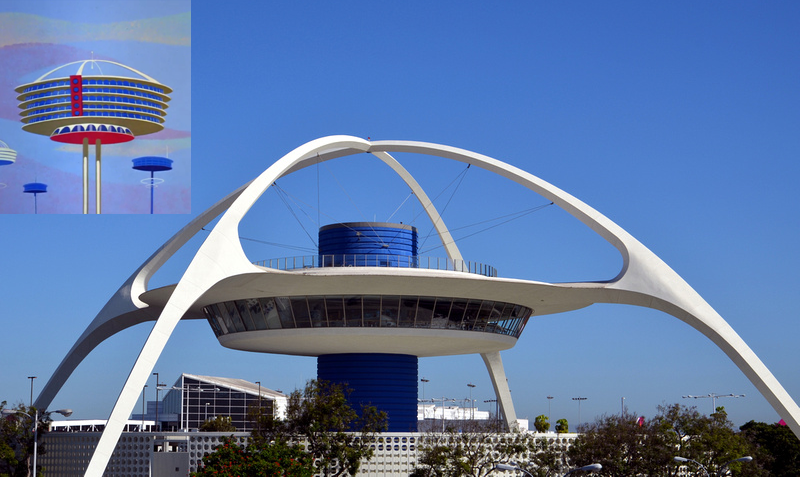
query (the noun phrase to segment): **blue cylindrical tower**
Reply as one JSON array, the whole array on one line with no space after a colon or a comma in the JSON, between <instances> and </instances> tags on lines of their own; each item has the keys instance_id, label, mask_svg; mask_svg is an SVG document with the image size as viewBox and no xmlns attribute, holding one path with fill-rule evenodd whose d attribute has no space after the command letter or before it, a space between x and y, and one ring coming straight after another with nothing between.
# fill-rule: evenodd
<instances>
[{"instance_id":1,"label":"blue cylindrical tower","mask_svg":"<svg viewBox=\"0 0 800 477\"><path fill-rule=\"evenodd\" d=\"M417 431L417 392L418 360L416 356L397 354L350 353L344 354L323 355L318 358L318 379L336 383L346 383L351 392L348 399L352 407L360 414L362 405L375 406L378 410L386 412L388 417L388 431L393 432Z\"/></svg>"},{"instance_id":2,"label":"blue cylindrical tower","mask_svg":"<svg viewBox=\"0 0 800 477\"><path fill-rule=\"evenodd\" d=\"M417 267L417 228L408 225L388 223L354 222L326 225L319 230L319 253L321 266L374 266Z\"/></svg>"},{"instance_id":3,"label":"blue cylindrical tower","mask_svg":"<svg viewBox=\"0 0 800 477\"><path fill-rule=\"evenodd\" d=\"M347 385L352 392L349 397L350 404L359 414L363 405L371 405L388 414L388 432L408 432L417 430L417 394L418 358L412 355L372 353L323 354L318 357L318 379ZM417 267L417 231L415 227L401 224L357 222L333 224L322 227L319 232L319 254L321 266Z\"/></svg>"}]
</instances>

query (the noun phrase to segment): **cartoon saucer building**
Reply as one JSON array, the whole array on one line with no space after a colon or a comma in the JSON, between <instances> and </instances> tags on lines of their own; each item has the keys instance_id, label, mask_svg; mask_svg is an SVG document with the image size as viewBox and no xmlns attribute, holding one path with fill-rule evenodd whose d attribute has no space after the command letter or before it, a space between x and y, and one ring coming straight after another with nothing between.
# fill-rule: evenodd
<instances>
[{"instance_id":1,"label":"cartoon saucer building","mask_svg":"<svg viewBox=\"0 0 800 477\"><path fill-rule=\"evenodd\" d=\"M136 137L161 131L164 123L172 89L149 76L125 65L107 60L85 60L65 64L46 73L33 82L16 87L24 131L49 136L52 141L83 146L83 213L87 215L89 207L88 193L89 145L94 145L96 156L95 165L96 213L101 213L101 146L132 141ZM116 74L103 74L100 66L125 72ZM61 72L77 64L74 74Z\"/></svg>"}]
</instances>

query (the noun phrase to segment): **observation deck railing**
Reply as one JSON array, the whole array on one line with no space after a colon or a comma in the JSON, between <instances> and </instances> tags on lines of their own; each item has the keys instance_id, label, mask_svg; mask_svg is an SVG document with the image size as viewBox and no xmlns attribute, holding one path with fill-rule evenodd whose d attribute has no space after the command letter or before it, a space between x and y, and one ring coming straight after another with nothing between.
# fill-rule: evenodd
<instances>
[{"instance_id":1,"label":"observation deck railing","mask_svg":"<svg viewBox=\"0 0 800 477\"><path fill-rule=\"evenodd\" d=\"M290 270L316 268L349 267L382 267L405 268L417 268L435 270L455 271L476 274L488 277L497 277L497 272L494 267L473 261L455 260L443 257L405 256L399 255L347 254L345 255L316 255L298 256L277 258L253 262L256 266L286 271Z\"/></svg>"}]
</instances>

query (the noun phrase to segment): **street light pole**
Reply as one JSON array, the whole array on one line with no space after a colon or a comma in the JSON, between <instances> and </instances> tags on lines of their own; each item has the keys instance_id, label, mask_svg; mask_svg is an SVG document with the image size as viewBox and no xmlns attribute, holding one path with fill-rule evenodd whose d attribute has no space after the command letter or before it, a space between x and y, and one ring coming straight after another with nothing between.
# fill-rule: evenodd
<instances>
[{"instance_id":1,"label":"street light pole","mask_svg":"<svg viewBox=\"0 0 800 477\"><path fill-rule=\"evenodd\" d=\"M497 399L491 399L489 400L484 400L484 403L489 403L493 402L496 404L496 408L495 417L494 416L495 421L499 420L499 404Z\"/></svg>"},{"instance_id":2,"label":"street light pole","mask_svg":"<svg viewBox=\"0 0 800 477\"><path fill-rule=\"evenodd\" d=\"M143 388L142 397L142 421L141 432L144 432L145 420L145 407L146 393L146 389L147 385L145 384Z\"/></svg>"},{"instance_id":3,"label":"street light pole","mask_svg":"<svg viewBox=\"0 0 800 477\"><path fill-rule=\"evenodd\" d=\"M578 401L579 411L579 416L578 429L582 423L581 418L581 401L587 400L589 398L583 397L575 397L571 400Z\"/></svg>"},{"instance_id":4,"label":"street light pole","mask_svg":"<svg viewBox=\"0 0 800 477\"><path fill-rule=\"evenodd\" d=\"M8 409L3 409L1 414L6 416L14 414L22 414L33 420L34 445L32 461L32 469L31 475L36 476L38 445L38 416L39 414L38 409L35 409L34 416L32 416L26 412L18 410ZM72 409L60 409L60 410L51 411L63 415L67 417L72 414Z\"/></svg>"},{"instance_id":5,"label":"street light pole","mask_svg":"<svg viewBox=\"0 0 800 477\"><path fill-rule=\"evenodd\" d=\"M155 421L156 433L160 427L159 424L158 419L159 401L158 403L159 395L159 372L158 374L157 372L152 374L156 376L156 383L155 387L156 395L156 403L155 401L156 406Z\"/></svg>"},{"instance_id":6,"label":"street light pole","mask_svg":"<svg viewBox=\"0 0 800 477\"><path fill-rule=\"evenodd\" d=\"M512 465L508 464L499 463L494 466L492 470L515 471L520 471L529 476L529 477L533 477L531 473L524 469L516 465Z\"/></svg>"},{"instance_id":7,"label":"street light pole","mask_svg":"<svg viewBox=\"0 0 800 477\"><path fill-rule=\"evenodd\" d=\"M716 412L716 399L718 398L731 397L735 398L744 397L746 396L743 394L737 394L729 393L731 394L720 395L715 393L711 393L707 395L691 395L681 396L684 398L692 398L696 399L701 398L711 398L712 402L712 414Z\"/></svg>"},{"instance_id":8,"label":"street light pole","mask_svg":"<svg viewBox=\"0 0 800 477\"><path fill-rule=\"evenodd\" d=\"M709 477L709 474L706 468L700 463L692 459L682 457L678 456L676 456L673 458L675 462L685 463L688 462L692 462L699 466L703 471L706 477Z\"/></svg>"},{"instance_id":9,"label":"street light pole","mask_svg":"<svg viewBox=\"0 0 800 477\"><path fill-rule=\"evenodd\" d=\"M425 384L430 381L426 378L424 377L420 380L422 383L422 400L425 401Z\"/></svg>"},{"instance_id":10,"label":"street light pole","mask_svg":"<svg viewBox=\"0 0 800 477\"><path fill-rule=\"evenodd\" d=\"M593 463L582 467L571 470L565 474L564 475L565 477L570 474L574 472L581 471L591 471L600 470L602 469L602 465L598 463Z\"/></svg>"},{"instance_id":11,"label":"street light pole","mask_svg":"<svg viewBox=\"0 0 800 477\"><path fill-rule=\"evenodd\" d=\"M552 422L551 415L551 402L554 397L550 395L547 396L548 402L548 421L549 423Z\"/></svg>"},{"instance_id":12,"label":"street light pole","mask_svg":"<svg viewBox=\"0 0 800 477\"><path fill-rule=\"evenodd\" d=\"M476 387L477 386L471 383L466 384L470 389L470 398L471 416L471 420L475 421L474 420L474 406L472 398L472 389Z\"/></svg>"},{"instance_id":13,"label":"street light pole","mask_svg":"<svg viewBox=\"0 0 800 477\"><path fill-rule=\"evenodd\" d=\"M513 462L509 464L504 464L500 463L496 464L492 470L515 471L520 471L529 476L534 477L531 473L515 464ZM593 471L602 469L602 465L598 463L594 463L589 465L574 469L571 470L565 474L564 473L565 477L570 474L574 472L581 471Z\"/></svg>"},{"instance_id":14,"label":"street light pole","mask_svg":"<svg viewBox=\"0 0 800 477\"><path fill-rule=\"evenodd\" d=\"M33 395L34 381L32 381L38 377L35 376L28 376L28 380L29 378L31 381L30 401L29 407L30 406L31 408L33 404L32 397L33 399Z\"/></svg>"},{"instance_id":15,"label":"street light pole","mask_svg":"<svg viewBox=\"0 0 800 477\"><path fill-rule=\"evenodd\" d=\"M719 475L727 475L722 471L730 464L736 462L749 462L753 460L754 459L750 456L744 456L727 462L720 467Z\"/></svg>"}]
</instances>

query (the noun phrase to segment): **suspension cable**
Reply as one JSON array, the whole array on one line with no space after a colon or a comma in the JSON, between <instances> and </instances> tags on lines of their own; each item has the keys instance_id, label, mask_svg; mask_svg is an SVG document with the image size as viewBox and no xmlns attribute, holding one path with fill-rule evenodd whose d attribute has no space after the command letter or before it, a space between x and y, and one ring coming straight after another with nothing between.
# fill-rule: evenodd
<instances>
[{"instance_id":1,"label":"suspension cable","mask_svg":"<svg viewBox=\"0 0 800 477\"><path fill-rule=\"evenodd\" d=\"M313 244L317 247L318 245L301 221L299 219L289 204L287 199L288 195L277 183L272 183L278 192L278 196L301 227ZM308 218L308 216L302 208L298 207L305 214Z\"/></svg>"},{"instance_id":2,"label":"suspension cable","mask_svg":"<svg viewBox=\"0 0 800 477\"><path fill-rule=\"evenodd\" d=\"M509 219L488 227L484 228L472 233L462 236L457 239L453 238L451 243L455 243L478 234L500 226L546 208L555 204L551 202L546 204L503 216L490 219L450 230L451 232L455 230L460 230L485 223L491 222L505 218L510 217ZM440 244L436 246L420 252L420 255L444 246L444 244Z\"/></svg>"},{"instance_id":3,"label":"suspension cable","mask_svg":"<svg viewBox=\"0 0 800 477\"><path fill-rule=\"evenodd\" d=\"M458 181L453 191L445 205L442 209L438 214L440 220L455 195L461 184L462 184L467 172L470 168L470 164L467 164L467 167L458 174L449 185L445 187L431 202L431 203L442 194L449 188L457 181ZM427 238L431 236L433 230L438 224L434 223L428 233L423 240L423 244L420 244L420 248L424 245ZM425 209L423 206L423 210Z\"/></svg>"}]
</instances>

